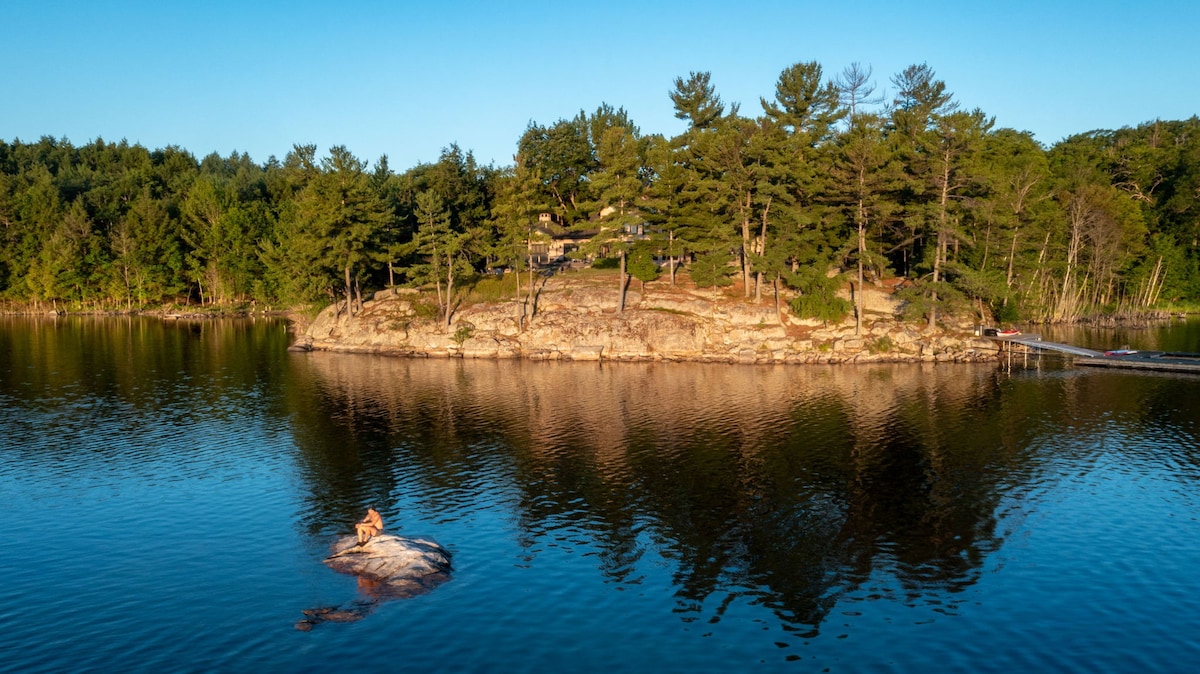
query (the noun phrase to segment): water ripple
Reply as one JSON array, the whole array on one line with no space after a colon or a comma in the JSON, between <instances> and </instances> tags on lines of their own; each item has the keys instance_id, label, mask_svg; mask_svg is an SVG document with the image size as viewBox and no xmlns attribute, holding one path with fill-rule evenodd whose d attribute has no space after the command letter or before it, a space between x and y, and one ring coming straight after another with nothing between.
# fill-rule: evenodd
<instances>
[{"instance_id":1,"label":"water ripple","mask_svg":"<svg viewBox=\"0 0 1200 674\"><path fill-rule=\"evenodd\" d=\"M1003 373L989 367L778 368L427 361L276 352L239 365L198 349L190 333L172 336L175 355L149 369L112 350L111 359L141 376L64 365L6 372L0 396L1 535L31 544L1 553L0 643L17 671L314 670L354 661L356 667L389 669L397 652L416 652L448 671L817 669L844 671L1161 671L1200 653L1188 623L1200 598L1200 502L1195 383L1091 376L1067 372ZM320 562L332 537L346 532L368 503L379 505L389 530L439 539L455 554L454 581L419 599L383 606L365 622L299 635L290 627L303 607L338 604L356 596L354 580L331 573Z\"/></svg>"}]
</instances>

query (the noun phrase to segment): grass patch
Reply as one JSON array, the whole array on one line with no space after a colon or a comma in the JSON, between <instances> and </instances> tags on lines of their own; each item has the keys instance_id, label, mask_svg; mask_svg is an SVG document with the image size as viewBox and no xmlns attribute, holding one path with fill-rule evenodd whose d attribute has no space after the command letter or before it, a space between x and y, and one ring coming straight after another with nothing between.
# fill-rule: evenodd
<instances>
[{"instance_id":1,"label":"grass patch","mask_svg":"<svg viewBox=\"0 0 1200 674\"><path fill-rule=\"evenodd\" d=\"M467 298L468 303L477 303L498 302L512 299L516 296L517 284L516 273L509 273L502 276L490 275L480 278L471 288Z\"/></svg>"},{"instance_id":2,"label":"grass patch","mask_svg":"<svg viewBox=\"0 0 1200 674\"><path fill-rule=\"evenodd\" d=\"M609 268L598 268L595 266L570 271L571 278L590 279L611 279L615 282L617 274L617 267Z\"/></svg>"}]
</instances>

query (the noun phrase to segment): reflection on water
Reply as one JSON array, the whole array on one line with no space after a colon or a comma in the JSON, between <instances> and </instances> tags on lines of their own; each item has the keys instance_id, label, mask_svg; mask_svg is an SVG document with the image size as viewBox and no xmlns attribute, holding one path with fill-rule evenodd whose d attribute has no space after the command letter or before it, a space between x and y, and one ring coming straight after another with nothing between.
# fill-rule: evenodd
<instances>
[{"instance_id":1,"label":"reflection on water","mask_svg":"<svg viewBox=\"0 0 1200 674\"><path fill-rule=\"evenodd\" d=\"M1042 333L1044 339L1075 344L1089 348L1103 350L1126 348L1138 350L1200 352L1200 321L1193 319L1170 319L1172 320L1152 321L1144 324L1126 323L1100 327L1095 326L1057 325L1033 328L1034 332Z\"/></svg>"},{"instance_id":2,"label":"reflection on water","mask_svg":"<svg viewBox=\"0 0 1200 674\"><path fill-rule=\"evenodd\" d=\"M308 516L313 526L344 515L349 504L413 491L457 518L482 483L502 484L511 497L523 547L535 551L547 540L598 547L602 571L614 584L629 582L648 544L672 562L678 613L685 619L719 619L725 605L739 596L768 607L790 625L816 627L842 595L850 594L882 570L891 575L904 602L957 591L978 579L983 558L1001 545L996 516L1007 482L1032 480L1028 439L1063 420L1021 392L1025 387L987 367L892 366L815 368L639 364L618 365L437 361L313 354L298 358L297 377L312 378L305 388L331 414L295 416L314 510ZM702 607L716 605L714 616L702 614Z\"/></svg>"},{"instance_id":3,"label":"reflection on water","mask_svg":"<svg viewBox=\"0 0 1200 674\"><path fill-rule=\"evenodd\" d=\"M1188 617L1200 609L1200 440L1200 377L1078 371L1050 359L1010 372L987 365L766 366L560 363L402 359L324 353L288 354L283 323L243 321L180 323L134 319L0 320L0 491L10 504L0 515L0 538L37 541L44 567L13 553L0 554L0 579L10 594L0 605L0 650L18 653L17 670L101 669L116 662L125 670L317 670L355 656L363 667L387 668L387 653L418 649L447 670L730 670L800 659L836 669L1017 671L1168 670L1179 655L1200 655ZM391 603L361 623L299 635L291 627L298 609L341 604L357 590L319 562L369 503L378 504L391 533L432 537L455 552L455 581L417 599ZM59 535L39 538L46 517L59 523ZM46 586L61 588L62 599L46 601Z\"/></svg>"}]
</instances>

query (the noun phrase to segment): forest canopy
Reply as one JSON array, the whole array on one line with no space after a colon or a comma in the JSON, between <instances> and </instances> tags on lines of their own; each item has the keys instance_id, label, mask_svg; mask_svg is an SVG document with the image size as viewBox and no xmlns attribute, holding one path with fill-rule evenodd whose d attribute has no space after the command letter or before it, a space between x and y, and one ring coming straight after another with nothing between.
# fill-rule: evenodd
<instances>
[{"instance_id":1,"label":"forest canopy","mask_svg":"<svg viewBox=\"0 0 1200 674\"><path fill-rule=\"evenodd\" d=\"M1195 307L1200 293L1200 120L1153 121L1117 130L1089 130L1045 148L1026 132L1000 127L984 111L965 107L927 64L914 65L891 77L888 100L880 96L870 68L854 64L831 76L816 62L799 62L784 70L753 112L723 101L706 71L679 77L667 93L686 129L674 137L643 133L624 109L606 103L572 118L530 123L519 136L512 166L480 166L470 152L450 144L436 161L395 172L384 155L371 164L338 145L320 156L315 145L295 145L285 158L257 163L244 153L198 158L177 145L158 149L98 139L77 147L66 139L0 141L0 298L11 304L119 311L171 304L299 306L345 301L352 310L370 290L396 285L435 287L448 308L454 293L490 269L526 269L531 244L550 230L595 232L581 253L619 260L620 273L651 281L663 259L679 260L699 286L739 285L747 297L787 288L800 311L815 316L839 312L836 288L901 277L910 309L935 324L941 312L970 310L1005 321L1068 321L1103 312Z\"/></svg>"}]
</instances>

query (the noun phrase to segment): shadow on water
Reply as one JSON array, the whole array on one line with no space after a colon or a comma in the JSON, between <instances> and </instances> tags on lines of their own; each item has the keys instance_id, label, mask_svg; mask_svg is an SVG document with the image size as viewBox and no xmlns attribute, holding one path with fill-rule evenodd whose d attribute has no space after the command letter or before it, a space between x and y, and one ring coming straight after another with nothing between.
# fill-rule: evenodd
<instances>
[{"instance_id":1,"label":"shadow on water","mask_svg":"<svg viewBox=\"0 0 1200 674\"><path fill-rule=\"evenodd\" d=\"M305 518L312 532L353 515L358 503L411 493L449 520L479 508L483 491L509 498L517 536L530 564L549 541L597 550L598 572L615 585L636 583L648 552L669 560L676 589L676 611L682 620L718 622L735 601L765 606L796 631L813 633L836 602L889 596L904 603L937 602L977 581L985 557L1002 544L996 513L1010 481L1028 480L1029 439L1039 424L1054 423L1039 401L1022 392L1021 383L984 366L783 367L434 361L316 353L295 356L297 408L321 407L325 414L293 414L313 507Z\"/></svg>"}]
</instances>

